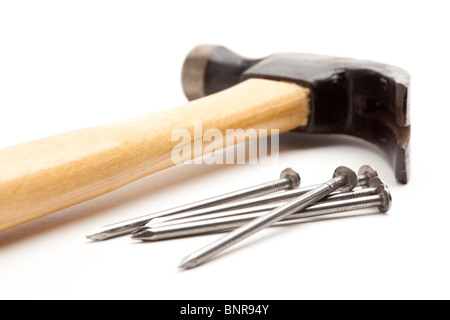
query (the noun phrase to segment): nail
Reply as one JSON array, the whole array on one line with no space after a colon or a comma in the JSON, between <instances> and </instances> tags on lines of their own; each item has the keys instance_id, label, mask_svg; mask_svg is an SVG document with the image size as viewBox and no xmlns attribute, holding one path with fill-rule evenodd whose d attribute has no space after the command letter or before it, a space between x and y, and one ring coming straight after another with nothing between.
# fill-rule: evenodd
<instances>
[{"instance_id":1,"label":"nail","mask_svg":"<svg viewBox=\"0 0 450 320\"><path fill-rule=\"evenodd\" d=\"M243 210L237 211L238 209L251 208L255 209L253 211L271 210L280 205L279 203L275 205L275 203L292 199L293 199L310 191L320 185L313 185L286 191L281 193L270 194L253 198L218 205L206 208L186 211L169 215L162 217L156 217L148 221L145 225L149 227L158 224L168 221L183 219L191 217L202 216L199 220L209 218L210 214L218 212L228 212L229 215L236 214L241 214L251 212L252 210ZM368 165L362 165L358 172L358 187L368 187L372 179L379 177L375 169ZM331 194L325 199L339 199L341 193L337 193L337 195ZM271 204L268 206L260 206L265 204ZM337 198L332 197L337 196Z\"/></svg>"},{"instance_id":2,"label":"nail","mask_svg":"<svg viewBox=\"0 0 450 320\"><path fill-rule=\"evenodd\" d=\"M314 203L332 192L337 190L344 191L348 191L354 188L357 184L357 175L350 169L342 166L336 169L332 179L320 185L316 188L277 208L264 215L253 220L232 231L214 242L189 255L181 261L179 267L186 269L193 268L207 261L217 254L261 230L272 225L277 222L285 218L296 211L301 210Z\"/></svg>"},{"instance_id":3,"label":"nail","mask_svg":"<svg viewBox=\"0 0 450 320\"><path fill-rule=\"evenodd\" d=\"M103 240L131 233L138 228L148 223L151 219L191 210L222 204L229 201L233 201L255 197L274 192L297 188L300 184L300 178L299 174L290 168L286 168L281 173L279 179L247 188L206 199L169 209L132 219L100 227L90 232L86 237L92 240Z\"/></svg>"},{"instance_id":4,"label":"nail","mask_svg":"<svg viewBox=\"0 0 450 320\"><path fill-rule=\"evenodd\" d=\"M157 223L156 221L160 221L159 219L152 219L149 223L133 232L132 238L142 240L147 240L144 235L146 230L150 228L157 228L188 223L194 223L200 221L208 220L231 217L239 221L247 214L252 214L258 212L258 216L285 204L287 202L275 202L277 203L262 204L249 207L239 208L231 210L225 210L202 215L196 215L184 218L171 220L163 220ZM374 178L370 183L369 187L349 192L345 192L333 193L326 197L318 201L319 202L333 201L357 198L373 195L375 194L377 186L384 183L378 178ZM256 218L257 216L252 215Z\"/></svg>"},{"instance_id":5,"label":"nail","mask_svg":"<svg viewBox=\"0 0 450 320\"><path fill-rule=\"evenodd\" d=\"M225 232L240 227L245 223L259 217L268 211L257 211L255 212L248 212L241 214L227 214L227 212L213 213L209 219L200 219L200 217L195 217L166 222L148 227L142 227L134 232L132 238L147 241L156 241L212 233ZM382 212L388 212L392 200L389 192L386 186L377 178L373 180L370 188L337 194L333 200L323 199L299 212L294 213L276 224L277 225L286 221L294 221L319 216L376 207Z\"/></svg>"},{"instance_id":6,"label":"nail","mask_svg":"<svg viewBox=\"0 0 450 320\"><path fill-rule=\"evenodd\" d=\"M369 185L372 180L373 179L379 177L377 172L372 166L368 165L362 165L358 171L358 186L364 187Z\"/></svg>"}]
</instances>

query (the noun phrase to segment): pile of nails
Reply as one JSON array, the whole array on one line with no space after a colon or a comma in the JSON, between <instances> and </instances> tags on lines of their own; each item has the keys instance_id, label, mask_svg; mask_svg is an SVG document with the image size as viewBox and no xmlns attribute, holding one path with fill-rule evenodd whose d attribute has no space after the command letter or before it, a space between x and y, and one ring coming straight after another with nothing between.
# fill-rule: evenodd
<instances>
[{"instance_id":1,"label":"pile of nails","mask_svg":"<svg viewBox=\"0 0 450 320\"><path fill-rule=\"evenodd\" d=\"M193 268L209 260L217 254L238 242L267 227L274 225L288 224L308 218L370 208L377 208L379 212L385 213L389 210L392 200L388 189L371 166L365 165L360 167L358 175L349 168L342 166L336 169L331 180L324 183L307 187L300 187L300 177L297 172L289 168L282 171L279 179L262 184L177 207L98 228L85 237L94 240L105 240L110 238L127 234L132 234L132 238L147 241L161 240L206 234L229 232L224 236L188 256L180 263L179 267L185 269Z\"/></svg>"}]
</instances>

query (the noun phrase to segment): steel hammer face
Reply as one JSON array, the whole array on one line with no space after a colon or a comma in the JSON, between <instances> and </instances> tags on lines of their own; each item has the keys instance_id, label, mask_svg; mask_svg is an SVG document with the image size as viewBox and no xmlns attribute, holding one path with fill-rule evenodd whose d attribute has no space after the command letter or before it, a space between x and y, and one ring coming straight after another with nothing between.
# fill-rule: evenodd
<instances>
[{"instance_id":1,"label":"steel hammer face","mask_svg":"<svg viewBox=\"0 0 450 320\"><path fill-rule=\"evenodd\" d=\"M295 131L302 133L331 133L352 135L366 140L376 145L383 150L394 168L397 181L406 184L408 180L410 127L409 110L409 90L410 76L406 71L397 67L369 61L297 53L275 54L262 59L249 59L242 57L223 47L206 45L194 48L186 58L183 68L182 81L186 96L191 100L221 91L250 78L290 81L310 89L310 112L307 126L299 126Z\"/></svg>"}]
</instances>

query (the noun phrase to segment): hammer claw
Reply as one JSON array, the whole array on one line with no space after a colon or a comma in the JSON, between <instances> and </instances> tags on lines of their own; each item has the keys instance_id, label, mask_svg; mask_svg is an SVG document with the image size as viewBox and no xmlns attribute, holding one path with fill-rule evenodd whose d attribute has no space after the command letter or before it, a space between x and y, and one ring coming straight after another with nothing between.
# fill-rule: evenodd
<instances>
[{"instance_id":1,"label":"hammer claw","mask_svg":"<svg viewBox=\"0 0 450 320\"><path fill-rule=\"evenodd\" d=\"M297 132L318 133L336 133L351 135L367 140L381 148L386 154L395 170L396 179L400 182L406 184L408 180L410 126L409 111L409 90L410 77L406 71L397 67L370 61L331 57L318 55L293 53L275 54L262 59L246 59L221 46L198 46L187 56L183 69L183 85L188 98L195 97L190 93L196 90L195 98L220 91L250 78L258 78L289 81L310 89L310 111L308 125L296 128ZM193 82L184 75L193 73L197 74L197 80ZM198 63L201 59L202 70L193 70Z\"/></svg>"}]
</instances>

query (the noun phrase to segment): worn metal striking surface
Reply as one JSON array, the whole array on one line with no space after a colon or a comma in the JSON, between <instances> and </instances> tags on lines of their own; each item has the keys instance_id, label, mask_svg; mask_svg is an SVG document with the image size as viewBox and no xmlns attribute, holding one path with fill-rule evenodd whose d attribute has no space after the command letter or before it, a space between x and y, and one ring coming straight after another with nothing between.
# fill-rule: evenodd
<instances>
[{"instance_id":1,"label":"worn metal striking surface","mask_svg":"<svg viewBox=\"0 0 450 320\"><path fill-rule=\"evenodd\" d=\"M397 67L370 61L296 53L275 54L262 59L247 59L238 55L224 47L204 45L194 48L186 59L183 67L182 78L183 87L186 95L190 100L218 92L250 78L290 81L311 88L311 111L308 126L296 128L299 133L334 133L351 135L367 140L384 150L395 169L396 179L400 182L406 184L408 180L410 127L409 106L409 94L410 76L406 71Z\"/></svg>"}]
</instances>

